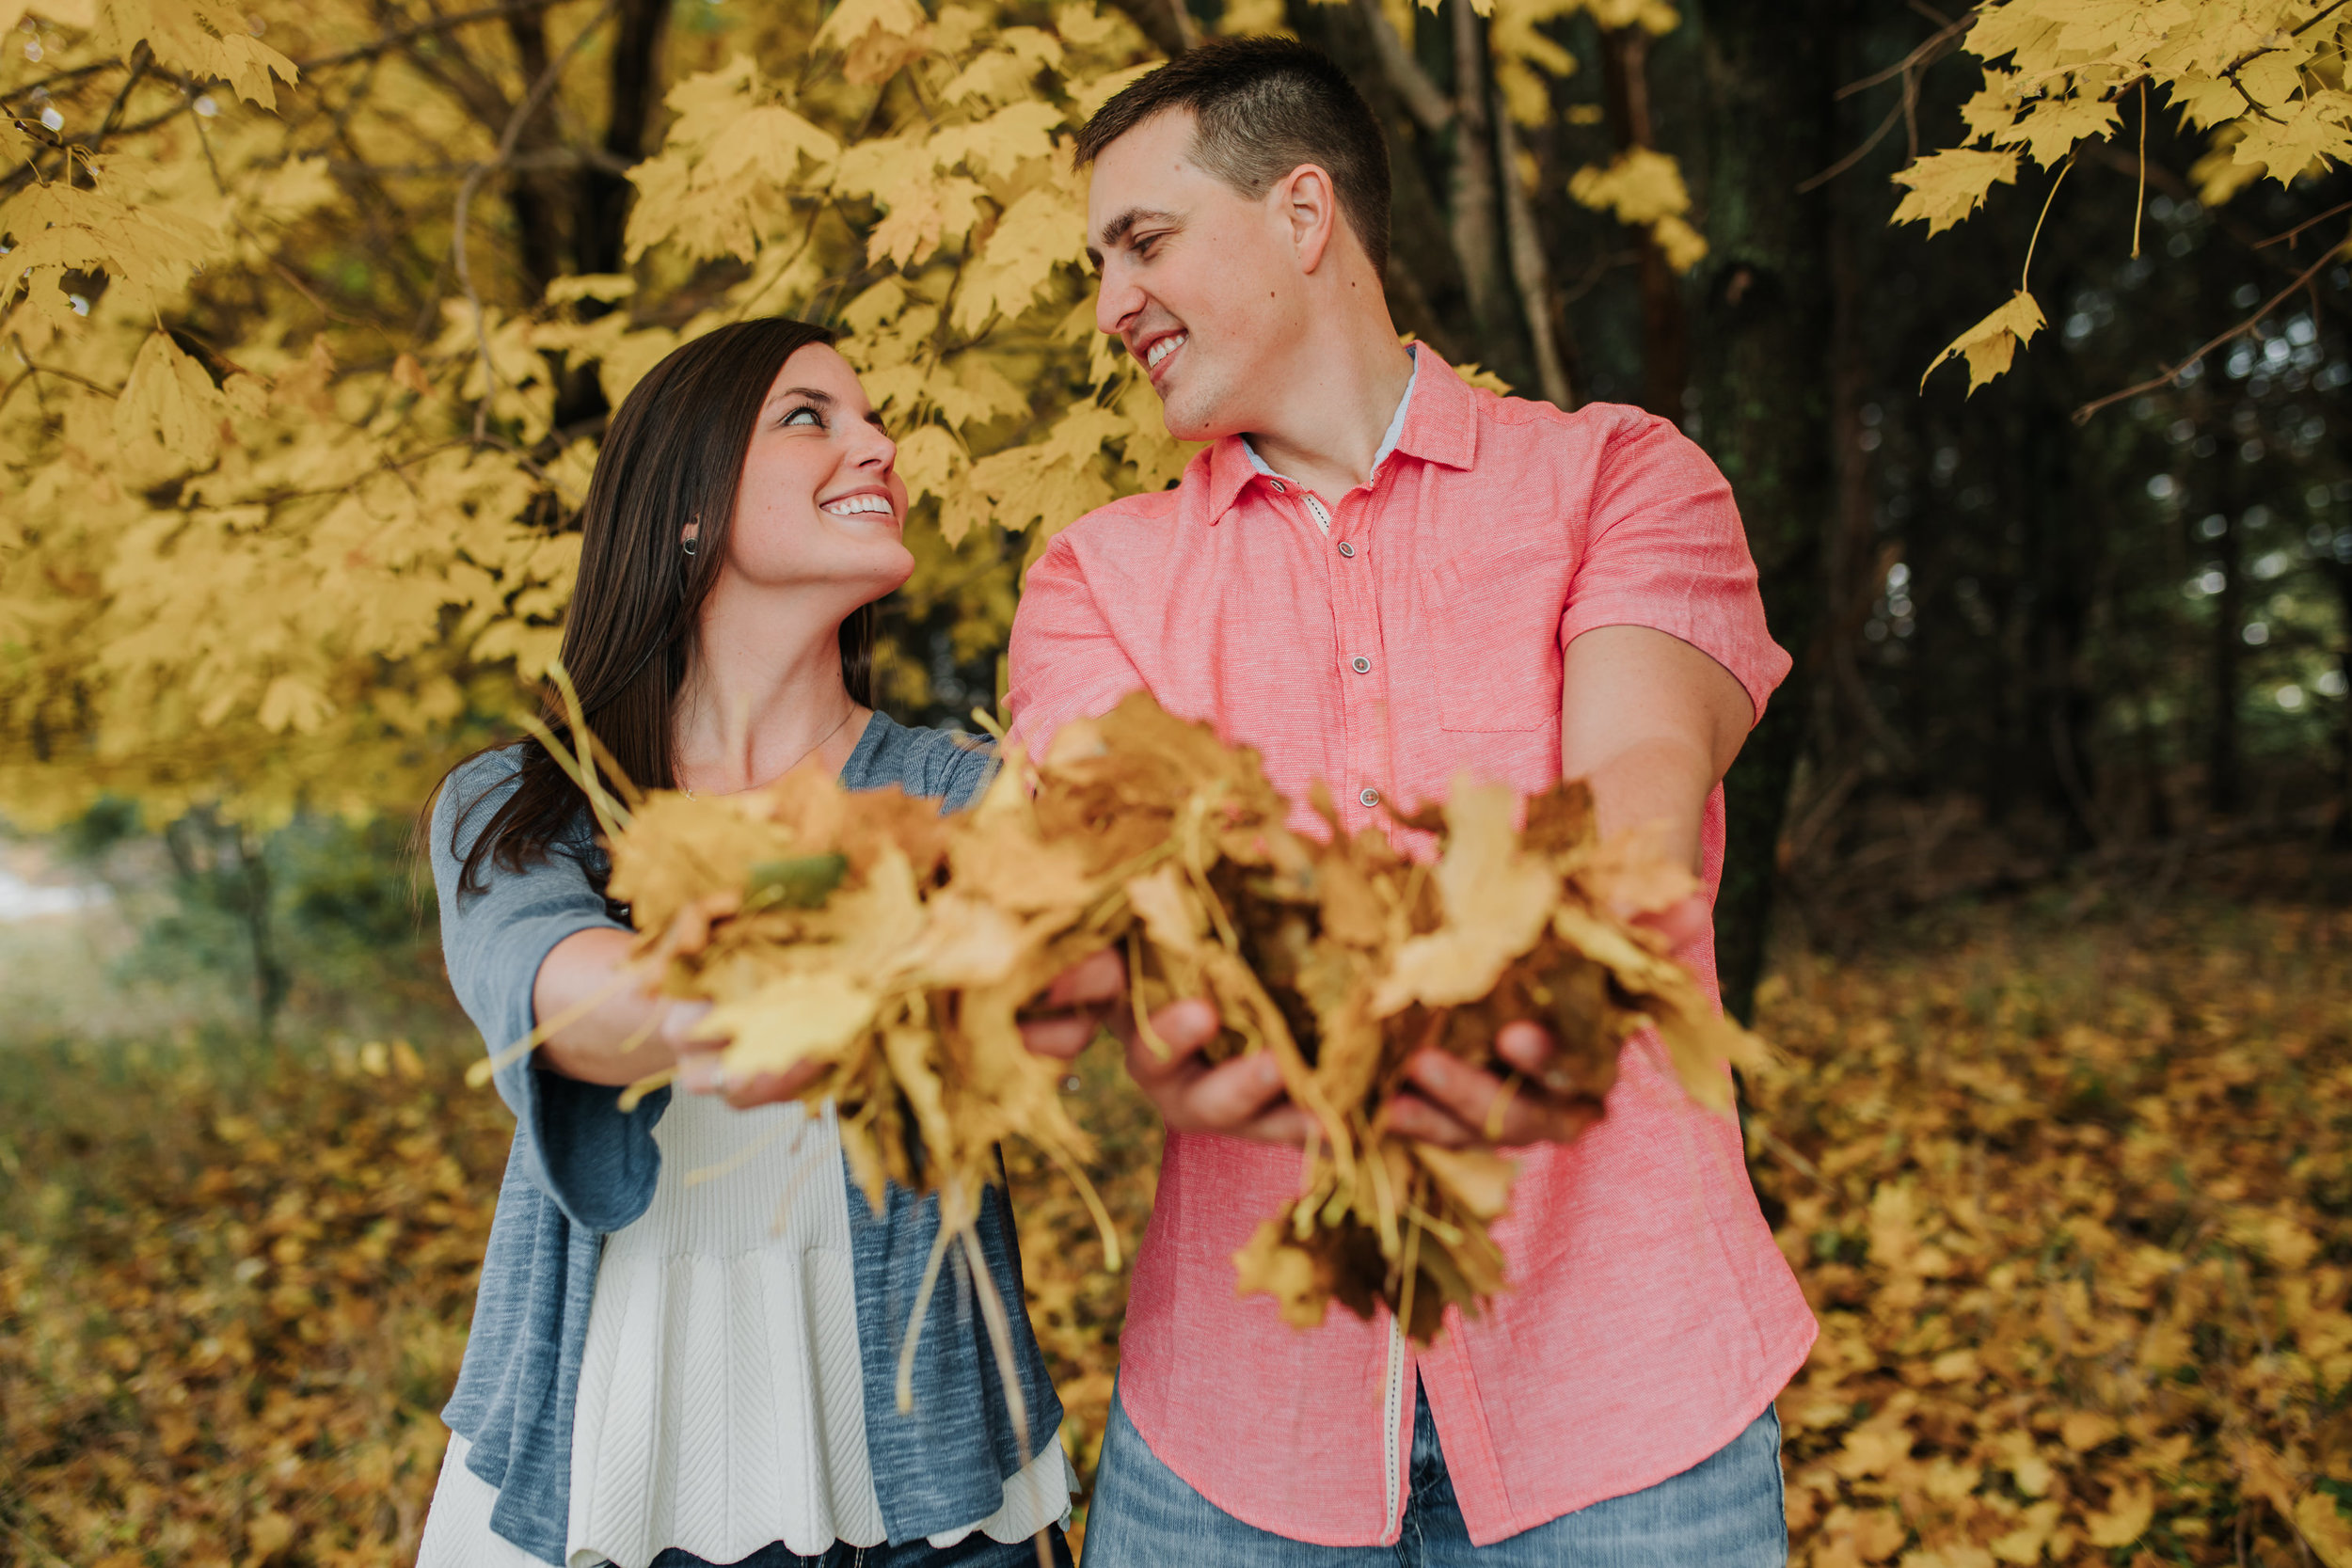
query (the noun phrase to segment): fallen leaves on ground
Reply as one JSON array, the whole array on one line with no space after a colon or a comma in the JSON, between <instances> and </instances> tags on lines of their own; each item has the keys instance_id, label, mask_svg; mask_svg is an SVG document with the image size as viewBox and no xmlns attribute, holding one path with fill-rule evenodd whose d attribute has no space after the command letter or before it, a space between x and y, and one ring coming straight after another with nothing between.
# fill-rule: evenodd
<instances>
[{"instance_id":1,"label":"fallen leaves on ground","mask_svg":"<svg viewBox=\"0 0 2352 1568\"><path fill-rule=\"evenodd\" d=\"M2337 1498L2352 1498L2352 914L2291 908L2200 907L2171 917L2078 925L1999 906L1903 929L1856 958L1793 956L1769 986L1759 1023L1791 1063L1756 1089L1750 1134L1761 1193L1825 1326L1820 1348L1781 1402L1796 1564L1973 1568L2017 1563L2340 1564L2352 1534ZM399 1053L320 1048L218 1069L180 1050L78 1046L60 1055L11 1047L11 1095L0 1108L0 1565L175 1568L189 1564L406 1568L423 1517L510 1125L496 1097L461 1088L457 1044L404 1072ZM1080 1199L1042 1156L1008 1148L1033 1319L1071 1415L1064 1440L1090 1478L1109 1397L1124 1295ZM1113 1060L1100 1049L1079 1064L1076 1115L1100 1139L1101 1193L1122 1237L1136 1240L1153 1195L1159 1129Z\"/></svg>"}]
</instances>

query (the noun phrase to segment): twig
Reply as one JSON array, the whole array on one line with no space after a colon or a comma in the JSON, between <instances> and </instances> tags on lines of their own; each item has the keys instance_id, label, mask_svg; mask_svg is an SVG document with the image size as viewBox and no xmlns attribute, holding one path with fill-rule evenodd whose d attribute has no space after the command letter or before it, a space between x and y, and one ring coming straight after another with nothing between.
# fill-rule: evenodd
<instances>
[{"instance_id":1,"label":"twig","mask_svg":"<svg viewBox=\"0 0 2352 1568\"><path fill-rule=\"evenodd\" d=\"M1797 194L1806 194L1834 180L1853 166L1870 152L1904 116L1908 101L1907 93L1865 141L1833 165L1798 183L1794 188Z\"/></svg>"},{"instance_id":2,"label":"twig","mask_svg":"<svg viewBox=\"0 0 2352 1568\"><path fill-rule=\"evenodd\" d=\"M2169 384L2182 371L2222 345L2250 331L2288 298L2303 289L2321 269L2336 259L2344 246L2339 244L2322 254L2308 269L2243 321L2208 341L2184 359L2149 379L2083 404L2074 412L2073 420L2077 426L2083 425L2102 408ZM2347 233L2344 245L2352 245L2352 233Z\"/></svg>"},{"instance_id":3,"label":"twig","mask_svg":"<svg viewBox=\"0 0 2352 1568\"><path fill-rule=\"evenodd\" d=\"M368 44L294 63L298 71L309 71L375 57L416 38L448 32L475 23L497 20L550 9L562 0L514 0L510 4L473 10L395 30Z\"/></svg>"},{"instance_id":4,"label":"twig","mask_svg":"<svg viewBox=\"0 0 2352 1568\"><path fill-rule=\"evenodd\" d=\"M1422 68L1381 8L1379 0L1359 0L1359 7L1386 75L1415 119L1431 134L1443 130L1455 117L1455 104Z\"/></svg>"},{"instance_id":5,"label":"twig","mask_svg":"<svg viewBox=\"0 0 2352 1568\"><path fill-rule=\"evenodd\" d=\"M1968 17L1947 23L1937 31L1895 65L1849 84L1837 90L1834 97L1840 100L1932 63L1932 57L1965 30Z\"/></svg>"},{"instance_id":6,"label":"twig","mask_svg":"<svg viewBox=\"0 0 2352 1568\"><path fill-rule=\"evenodd\" d=\"M2309 229L2347 211L2352 211L2352 199L2341 203L2292 228L2256 243L2253 248L2265 248L2283 242L2290 244Z\"/></svg>"},{"instance_id":7,"label":"twig","mask_svg":"<svg viewBox=\"0 0 2352 1568\"><path fill-rule=\"evenodd\" d=\"M1938 32L1916 47L1897 65L1846 86L1835 95L1839 100L1900 74L1903 91L1896 106L1863 144L1827 168L1796 185L1797 194L1807 194L1851 169L1883 139L1899 119L1906 124L1912 157L1917 157L1916 110L1920 73L1945 53L1964 29L1965 20L1944 23Z\"/></svg>"},{"instance_id":8,"label":"twig","mask_svg":"<svg viewBox=\"0 0 2352 1568\"><path fill-rule=\"evenodd\" d=\"M562 73L588 40L616 11L619 0L607 0L597 14L580 28L542 72L508 119L491 162L475 165L460 186L453 211L453 263L457 279L471 308L477 345L485 381L484 394L476 408L473 434L477 442L485 438L491 406L501 384L487 336L485 308L470 276L468 238L469 208L484 178L507 165L525 127L551 93Z\"/></svg>"}]
</instances>

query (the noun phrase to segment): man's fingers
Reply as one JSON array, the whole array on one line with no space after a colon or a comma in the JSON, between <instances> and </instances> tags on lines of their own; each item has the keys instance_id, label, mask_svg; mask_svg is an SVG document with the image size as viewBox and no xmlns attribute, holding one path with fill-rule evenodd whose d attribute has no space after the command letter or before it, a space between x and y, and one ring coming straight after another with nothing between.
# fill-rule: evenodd
<instances>
[{"instance_id":1,"label":"man's fingers","mask_svg":"<svg viewBox=\"0 0 2352 1568\"><path fill-rule=\"evenodd\" d=\"M1387 1129L1397 1135L1447 1148L1461 1148L1484 1142L1483 1134L1418 1095L1407 1091L1393 1098L1384 1111Z\"/></svg>"},{"instance_id":2,"label":"man's fingers","mask_svg":"<svg viewBox=\"0 0 2352 1568\"><path fill-rule=\"evenodd\" d=\"M1269 1053L1260 1052L1230 1060L1201 1072L1182 1093L1184 1129L1238 1132L1259 1119L1284 1093L1279 1069Z\"/></svg>"},{"instance_id":3,"label":"man's fingers","mask_svg":"<svg viewBox=\"0 0 2352 1568\"><path fill-rule=\"evenodd\" d=\"M1089 1044L1101 1028L1101 1021L1092 1009L1025 1021L1019 1025L1024 1043L1031 1053L1067 1060L1074 1058Z\"/></svg>"},{"instance_id":4,"label":"man's fingers","mask_svg":"<svg viewBox=\"0 0 2352 1568\"><path fill-rule=\"evenodd\" d=\"M1165 1058L1139 1036L1129 1041L1127 1054L1131 1073L1146 1089L1182 1080L1200 1069L1195 1054L1216 1037L1222 1026L1215 1005L1201 999L1187 999L1169 1004L1151 1016L1152 1033L1168 1051Z\"/></svg>"},{"instance_id":5,"label":"man's fingers","mask_svg":"<svg viewBox=\"0 0 2352 1568\"><path fill-rule=\"evenodd\" d=\"M1541 1077L1551 1065L1556 1051L1549 1032L1533 1022L1521 1021L1506 1024L1496 1033L1495 1043L1497 1054L1516 1069L1532 1077Z\"/></svg>"},{"instance_id":6,"label":"man's fingers","mask_svg":"<svg viewBox=\"0 0 2352 1568\"><path fill-rule=\"evenodd\" d=\"M1124 961L1117 950L1105 949L1064 970L1049 986L1041 1003L1046 1007L1071 1007L1104 1004L1123 994L1127 985Z\"/></svg>"},{"instance_id":7,"label":"man's fingers","mask_svg":"<svg viewBox=\"0 0 2352 1568\"><path fill-rule=\"evenodd\" d=\"M1712 930L1712 911L1702 895L1692 895L1663 909L1637 916L1634 923L1660 931L1677 950L1687 947Z\"/></svg>"}]
</instances>

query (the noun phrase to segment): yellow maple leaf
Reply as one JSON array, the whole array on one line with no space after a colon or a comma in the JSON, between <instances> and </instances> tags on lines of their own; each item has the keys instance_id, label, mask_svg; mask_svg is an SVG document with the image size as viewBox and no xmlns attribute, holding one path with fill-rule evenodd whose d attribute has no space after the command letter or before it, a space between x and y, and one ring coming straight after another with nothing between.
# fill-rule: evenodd
<instances>
[{"instance_id":1,"label":"yellow maple leaf","mask_svg":"<svg viewBox=\"0 0 2352 1568\"><path fill-rule=\"evenodd\" d=\"M2094 1545L2109 1547L2130 1546L2145 1535L2153 1519L2154 1500L2153 1489L2145 1478L2132 1477L2111 1485L2107 1509L2086 1514L2087 1539Z\"/></svg>"},{"instance_id":2,"label":"yellow maple leaf","mask_svg":"<svg viewBox=\"0 0 2352 1568\"><path fill-rule=\"evenodd\" d=\"M1912 221L1927 221L1931 237L1959 223L1981 206L1994 184L2014 182L2020 154L2013 149L1992 150L1951 149L1922 157L1892 177L1897 183L1909 187L1889 222L1899 225Z\"/></svg>"},{"instance_id":3,"label":"yellow maple leaf","mask_svg":"<svg viewBox=\"0 0 2352 1568\"><path fill-rule=\"evenodd\" d=\"M1969 394L2010 368L2016 348L2027 341L2046 323L2033 295L2021 288L2010 299L1954 340L1932 361L1922 377L1922 386L1938 366L1956 356L1965 356L1970 376Z\"/></svg>"},{"instance_id":4,"label":"yellow maple leaf","mask_svg":"<svg viewBox=\"0 0 2352 1568\"><path fill-rule=\"evenodd\" d=\"M114 410L117 445L128 449L153 443L187 467L208 467L218 455L218 427L228 404L199 364L180 350L168 334L160 330L151 334L141 348Z\"/></svg>"}]
</instances>

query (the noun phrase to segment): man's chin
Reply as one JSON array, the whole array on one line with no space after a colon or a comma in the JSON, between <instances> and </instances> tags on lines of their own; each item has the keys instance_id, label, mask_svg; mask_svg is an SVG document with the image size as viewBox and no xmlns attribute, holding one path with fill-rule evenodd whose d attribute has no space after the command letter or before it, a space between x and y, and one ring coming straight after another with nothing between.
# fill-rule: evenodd
<instances>
[{"instance_id":1,"label":"man's chin","mask_svg":"<svg viewBox=\"0 0 2352 1568\"><path fill-rule=\"evenodd\" d=\"M1203 443L1241 432L1247 425L1217 405L1222 400L1186 396L1181 390L1163 398L1163 420L1165 428L1173 438L1183 441Z\"/></svg>"}]
</instances>

